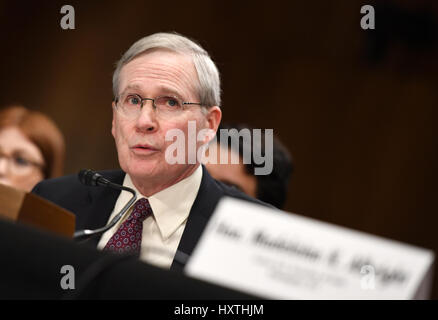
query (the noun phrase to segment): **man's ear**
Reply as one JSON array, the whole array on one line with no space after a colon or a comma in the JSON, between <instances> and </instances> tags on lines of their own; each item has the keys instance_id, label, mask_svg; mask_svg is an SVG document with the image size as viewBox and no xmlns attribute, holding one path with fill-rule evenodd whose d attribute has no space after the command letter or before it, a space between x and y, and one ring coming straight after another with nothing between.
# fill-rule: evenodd
<instances>
[{"instance_id":1,"label":"man's ear","mask_svg":"<svg viewBox=\"0 0 438 320\"><path fill-rule=\"evenodd\" d=\"M204 143L207 143L213 139L218 129L221 120L222 114L221 110L219 106L214 106L207 109L206 120L206 127L210 132L210 134L206 136L207 141L204 141Z\"/></svg>"},{"instance_id":2,"label":"man's ear","mask_svg":"<svg viewBox=\"0 0 438 320\"><path fill-rule=\"evenodd\" d=\"M213 107L208 108L206 117L207 119L207 127L210 129L215 131L216 132L218 128L222 117L222 113L220 107L218 106L213 106Z\"/></svg>"},{"instance_id":3,"label":"man's ear","mask_svg":"<svg viewBox=\"0 0 438 320\"><path fill-rule=\"evenodd\" d=\"M112 105L112 109L113 113L112 124L111 132L114 138L115 138L115 103L113 100Z\"/></svg>"}]
</instances>

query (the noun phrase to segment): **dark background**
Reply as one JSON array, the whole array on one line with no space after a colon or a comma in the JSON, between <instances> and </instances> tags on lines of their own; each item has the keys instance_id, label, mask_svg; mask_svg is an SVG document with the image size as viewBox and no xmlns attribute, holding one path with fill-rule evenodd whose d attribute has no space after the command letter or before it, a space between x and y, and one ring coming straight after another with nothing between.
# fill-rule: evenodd
<instances>
[{"instance_id":1,"label":"dark background","mask_svg":"<svg viewBox=\"0 0 438 320\"><path fill-rule=\"evenodd\" d=\"M438 93L438 41L437 30L438 6L435 1L237 1L200 1L0 1L0 89L0 107L16 103L47 113L57 122L65 135L67 144L66 174L75 173L82 168L106 169L119 166L111 133L111 78L115 63L133 42L146 35L160 31L175 31L198 40L211 54L222 75L223 93L223 120L244 122L259 128L272 128L293 154L296 170L292 178L286 210L292 212L438 251L437 217L438 139L436 128ZM376 8L376 30L360 29L360 6L371 3ZM65 3L75 7L76 30L62 30L60 9ZM436 276L433 298L438 298L438 285Z\"/></svg>"}]
</instances>

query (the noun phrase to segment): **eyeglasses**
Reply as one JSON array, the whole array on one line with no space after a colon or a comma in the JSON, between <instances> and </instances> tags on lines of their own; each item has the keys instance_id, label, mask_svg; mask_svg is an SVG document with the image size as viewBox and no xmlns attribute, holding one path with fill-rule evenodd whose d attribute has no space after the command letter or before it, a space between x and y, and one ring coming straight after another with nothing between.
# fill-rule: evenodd
<instances>
[{"instance_id":1,"label":"eyeglasses","mask_svg":"<svg viewBox=\"0 0 438 320\"><path fill-rule=\"evenodd\" d=\"M164 117L171 117L176 116L180 114L185 110L185 106L190 105L196 105L203 106L203 103L187 102L183 102L180 98L173 96L160 96L153 99L151 98L143 98L137 94L123 94L115 100L116 110L128 118L133 119L137 118L140 114L143 107L144 101L151 100L153 107L158 114Z\"/></svg>"},{"instance_id":2,"label":"eyeglasses","mask_svg":"<svg viewBox=\"0 0 438 320\"><path fill-rule=\"evenodd\" d=\"M39 163L17 154L18 155L8 155L0 151L0 161L4 160L7 161L10 169L13 174L21 175L25 175L30 173L34 168L38 168L42 170L44 168L44 164Z\"/></svg>"}]
</instances>

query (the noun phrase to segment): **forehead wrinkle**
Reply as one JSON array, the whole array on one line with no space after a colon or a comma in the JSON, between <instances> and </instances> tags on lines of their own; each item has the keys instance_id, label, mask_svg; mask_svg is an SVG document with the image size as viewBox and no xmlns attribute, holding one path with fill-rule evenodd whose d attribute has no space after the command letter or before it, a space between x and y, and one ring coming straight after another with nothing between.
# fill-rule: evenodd
<instances>
[{"instance_id":1,"label":"forehead wrinkle","mask_svg":"<svg viewBox=\"0 0 438 320\"><path fill-rule=\"evenodd\" d=\"M154 86L153 93L147 85L143 84L143 79L133 79L131 84L128 84L122 93L124 93L130 90L137 91L131 93L135 93L147 96L152 94L156 96L159 95L163 95L167 94L179 96L177 97L182 98L189 98L192 94L183 86L176 84L172 81L170 81L160 78L156 79L160 81Z\"/></svg>"},{"instance_id":2,"label":"forehead wrinkle","mask_svg":"<svg viewBox=\"0 0 438 320\"><path fill-rule=\"evenodd\" d=\"M197 96L196 87L192 82L198 80L195 68L192 62L186 60L180 65L166 61L142 62L137 61L134 59L131 63L126 65L122 72L127 76L128 85L125 90L130 87L136 89L144 89L144 80L151 80L160 82L158 85L163 89L169 89L180 95L184 93L187 95L193 95ZM185 68L186 64L190 66L190 68ZM129 75L132 77L129 79Z\"/></svg>"},{"instance_id":3,"label":"forehead wrinkle","mask_svg":"<svg viewBox=\"0 0 438 320\"><path fill-rule=\"evenodd\" d=\"M152 66L144 76L149 79L159 81L159 86L163 88L170 88L170 89L180 93L184 93L188 94L187 90L194 92L194 87L191 80L193 77L190 76L190 72L186 70L177 68L173 68L173 66L169 66L169 68Z\"/></svg>"}]
</instances>

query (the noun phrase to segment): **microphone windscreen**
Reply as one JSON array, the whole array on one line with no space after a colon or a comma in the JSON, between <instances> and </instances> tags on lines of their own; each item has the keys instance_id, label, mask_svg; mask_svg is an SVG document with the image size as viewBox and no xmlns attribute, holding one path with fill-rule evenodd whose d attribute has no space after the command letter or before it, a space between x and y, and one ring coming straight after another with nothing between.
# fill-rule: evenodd
<instances>
[{"instance_id":1,"label":"microphone windscreen","mask_svg":"<svg viewBox=\"0 0 438 320\"><path fill-rule=\"evenodd\" d=\"M79 179L82 184L89 186L96 186L95 178L94 180L93 177L96 173L93 171L89 169L82 169L78 174Z\"/></svg>"}]
</instances>

